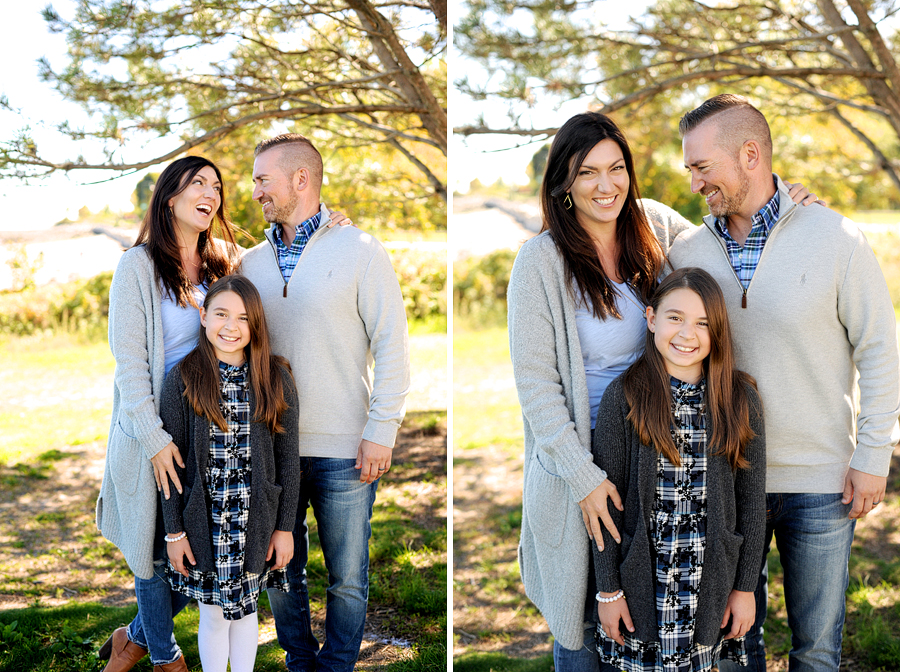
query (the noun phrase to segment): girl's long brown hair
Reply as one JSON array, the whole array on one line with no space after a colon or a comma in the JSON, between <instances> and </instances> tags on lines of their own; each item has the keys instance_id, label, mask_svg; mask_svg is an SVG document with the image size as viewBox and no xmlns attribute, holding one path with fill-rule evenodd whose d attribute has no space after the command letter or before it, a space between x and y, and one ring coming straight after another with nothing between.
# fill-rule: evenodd
<instances>
[{"instance_id":1,"label":"girl's long brown hair","mask_svg":"<svg viewBox=\"0 0 900 672\"><path fill-rule=\"evenodd\" d=\"M264 423L272 433L282 433L284 429L280 422L281 415L288 407L282 378L278 367L291 371L288 359L271 354L269 335L260 296L254 285L245 277L238 275L229 275L218 280L209 289L203 305L204 310L208 310L213 299L222 292L231 291L238 295L243 301L248 320L250 343L245 348L244 354L249 363L249 376L256 412L253 421ZM227 424L219 405L221 399L219 366L213 345L206 336L205 329L201 327L199 343L181 362L181 376L186 388L185 395L197 415L206 418L226 432Z\"/></svg>"},{"instance_id":2,"label":"girl's long brown hair","mask_svg":"<svg viewBox=\"0 0 900 672\"><path fill-rule=\"evenodd\" d=\"M559 129L551 145L541 189L542 230L548 230L563 258L570 289L577 286L583 296L589 298L597 319L606 319L607 315L622 319L616 305L617 290L604 272L593 241L577 220L574 207L566 208L565 199L585 158L597 143L607 139L615 141L622 151L630 183L629 190L617 221L616 236L620 253L618 268L620 276L634 287L646 305L655 289L657 279L665 264L665 253L638 202L640 196L631 152L624 134L610 118L602 114L593 112L575 115Z\"/></svg>"},{"instance_id":3,"label":"girl's long brown hair","mask_svg":"<svg viewBox=\"0 0 900 672\"><path fill-rule=\"evenodd\" d=\"M744 455L747 444L755 435L750 425L750 403L746 389L747 384L756 390L756 382L749 374L735 369L731 332L723 295L717 283L707 272L697 268L683 268L675 271L661 282L650 303L654 313L658 313L659 305L668 294L679 288L690 289L699 295L705 307L712 350L703 363L703 371L706 382L706 397L705 404L711 423L708 446L718 449L713 453L727 456L733 470L750 466ZM666 371L665 360L654 343L654 334L647 329L644 354L623 374L623 389L629 408L628 420L632 423L644 445L652 445L673 464L680 465L680 457L670 433L672 421L671 412L670 374Z\"/></svg>"},{"instance_id":4,"label":"girl's long brown hair","mask_svg":"<svg viewBox=\"0 0 900 672\"><path fill-rule=\"evenodd\" d=\"M169 200L186 189L195 175L207 165L214 170L221 186L219 207L208 230L200 234L198 241L198 251L201 257L200 280L209 284L233 271L239 260L232 224L228 220L225 213L225 191L220 171L210 160L199 156L189 156L176 160L167 166L158 179L134 246L144 245L153 262L156 280L180 307L195 306L192 282L182 266L178 241L175 231L174 215L168 205ZM226 241L225 251L211 242L214 236Z\"/></svg>"}]
</instances>

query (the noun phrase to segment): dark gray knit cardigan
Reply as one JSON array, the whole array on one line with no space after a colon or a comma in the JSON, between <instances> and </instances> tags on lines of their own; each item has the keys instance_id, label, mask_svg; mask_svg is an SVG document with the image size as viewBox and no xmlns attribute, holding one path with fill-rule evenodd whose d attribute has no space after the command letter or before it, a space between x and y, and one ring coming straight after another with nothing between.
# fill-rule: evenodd
<instances>
[{"instance_id":1,"label":"dark gray knit cardigan","mask_svg":"<svg viewBox=\"0 0 900 672\"><path fill-rule=\"evenodd\" d=\"M633 426L627 419L628 409L620 376L607 387L599 408L592 444L594 462L605 470L623 498L624 512L608 507L621 537L621 544L616 544L604 527L603 553L592 543L598 590L605 592L624 591L635 628L634 636L645 642L659 642L655 602L655 561L649 532L657 479L657 451L642 444ZM703 645L714 645L720 637L720 627L729 594L734 590L753 592L761 570L766 522L765 481L765 437L761 402L757 392L748 386L751 426L756 435L744 453L751 467L733 472L727 459L707 446L707 529L705 557L696 617L694 642ZM707 428L712 425L706 413Z\"/></svg>"},{"instance_id":2,"label":"dark gray knit cardigan","mask_svg":"<svg viewBox=\"0 0 900 672\"><path fill-rule=\"evenodd\" d=\"M293 531L300 490L300 462L298 444L298 411L296 387L288 370L281 369L285 398L290 407L282 414L281 423L286 432L273 435L264 423L250 422L251 497L244 565L245 572L262 573L266 567L265 557L274 530ZM161 493L165 529L168 535L186 530L198 571L215 571L208 501L205 480L210 449L209 421L196 415L188 401L183 395L185 388L178 364L166 375L161 398L160 413L165 429L179 448L186 466L176 468L184 492L180 496L170 480L170 500ZM255 414L255 405L251 390L250 418Z\"/></svg>"}]
</instances>

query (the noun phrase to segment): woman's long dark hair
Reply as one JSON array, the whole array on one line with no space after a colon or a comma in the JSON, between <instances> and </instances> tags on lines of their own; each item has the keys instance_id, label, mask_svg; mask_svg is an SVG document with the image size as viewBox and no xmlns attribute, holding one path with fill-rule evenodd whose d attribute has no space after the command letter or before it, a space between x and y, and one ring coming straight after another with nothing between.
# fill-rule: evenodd
<instances>
[{"instance_id":1,"label":"woman's long dark hair","mask_svg":"<svg viewBox=\"0 0 900 672\"><path fill-rule=\"evenodd\" d=\"M183 192L200 170L207 166L213 168L221 185L220 204L208 230L199 234L198 251L201 259L200 276L201 281L211 283L233 271L239 260L238 251L231 224L226 217L224 184L219 169L208 159L198 156L189 156L174 161L165 168L155 185L148 209L143 219L135 245L144 245L153 262L156 281L162 285L162 289L182 307L197 305L193 297L193 285L182 265L173 213L168 204L169 200ZM211 242L212 237L219 237L227 243L224 247Z\"/></svg>"},{"instance_id":2,"label":"woman's long dark hair","mask_svg":"<svg viewBox=\"0 0 900 672\"><path fill-rule=\"evenodd\" d=\"M232 291L242 299L248 319L250 342L243 352L249 364L249 378L256 408L254 421L265 423L273 434L285 431L280 422L281 415L288 407L279 366L291 371L288 359L271 354L269 336L260 295L251 281L241 275L229 275L218 280L210 287L203 304L204 311L208 310L213 299L222 292ZM201 327L199 343L181 362L181 376L186 388L185 395L196 414L218 425L223 431L227 431L227 423L218 404L221 398L219 366L214 347L206 336L205 329Z\"/></svg>"},{"instance_id":3,"label":"woman's long dark hair","mask_svg":"<svg viewBox=\"0 0 900 672\"><path fill-rule=\"evenodd\" d=\"M705 308L711 345L711 352L703 362L703 371L706 382L706 405L712 425L708 445L717 449L716 453L727 456L733 470L750 466L744 455L747 444L755 435L750 425L750 405L746 389L748 385L756 389L756 383L752 376L736 369L729 321L722 291L711 275L701 269L688 267L676 270L661 282L650 303L656 315L663 298L676 289L687 288L699 295ZM632 423L644 445L653 446L673 464L680 465L679 453L670 434L672 421L670 384L664 358L655 345L653 333L647 330L644 354L623 374L623 389L629 408L628 420Z\"/></svg>"},{"instance_id":4,"label":"woman's long dark hair","mask_svg":"<svg viewBox=\"0 0 900 672\"><path fill-rule=\"evenodd\" d=\"M630 183L629 190L617 221L616 236L619 249L618 271L621 277L632 285L644 302L648 303L665 263L665 253L638 202L640 197L631 153L627 141L619 128L609 117L599 113L583 113L570 118L558 131L551 145L541 189L542 230L548 230L562 256L570 287L577 286L583 296L589 298L596 318L606 319L607 315L622 318L616 307L617 291L603 270L593 241L585 229L577 222L574 206L567 209L564 201L588 153L600 142L607 139L615 141L622 151Z\"/></svg>"}]
</instances>

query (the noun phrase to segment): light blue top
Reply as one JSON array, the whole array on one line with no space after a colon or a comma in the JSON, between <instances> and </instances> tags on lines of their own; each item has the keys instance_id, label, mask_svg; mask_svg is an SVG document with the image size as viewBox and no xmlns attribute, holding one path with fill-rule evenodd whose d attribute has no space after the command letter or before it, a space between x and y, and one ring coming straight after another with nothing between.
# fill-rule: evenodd
<instances>
[{"instance_id":1,"label":"light blue top","mask_svg":"<svg viewBox=\"0 0 900 672\"><path fill-rule=\"evenodd\" d=\"M626 283L613 283L619 294L616 305L623 319L609 317L603 321L593 316L589 298L585 301L576 301L576 323L585 370L590 403L591 429L594 429L600 401L608 385L631 365L643 351L647 326L643 304L637 293Z\"/></svg>"},{"instance_id":2,"label":"light blue top","mask_svg":"<svg viewBox=\"0 0 900 672\"><path fill-rule=\"evenodd\" d=\"M162 289L161 308L161 315L165 353L165 371L166 375L177 364L193 349L197 346L201 326L198 308L189 305L183 308ZM194 286L193 297L198 306L202 306L207 292L206 285Z\"/></svg>"}]
</instances>

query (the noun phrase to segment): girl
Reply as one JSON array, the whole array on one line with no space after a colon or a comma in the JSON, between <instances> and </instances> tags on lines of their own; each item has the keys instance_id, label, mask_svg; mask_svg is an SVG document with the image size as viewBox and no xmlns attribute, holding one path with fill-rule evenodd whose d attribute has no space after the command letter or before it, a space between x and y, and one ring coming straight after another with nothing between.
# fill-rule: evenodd
<instances>
[{"instance_id":1,"label":"girl","mask_svg":"<svg viewBox=\"0 0 900 672\"><path fill-rule=\"evenodd\" d=\"M288 589L284 568L293 555L293 530L299 493L298 413L296 389L286 359L272 355L260 296L250 281L234 274L218 280L209 289L199 314L203 331L199 343L166 378L161 399L161 418L176 445L185 446L185 467L177 469L184 491L162 499L168 556L167 575L173 589L201 603L197 642L204 672L224 672L230 659L232 672L252 672L258 642L257 602L260 591L269 588Z\"/></svg>"},{"instance_id":2,"label":"girl","mask_svg":"<svg viewBox=\"0 0 900 672\"><path fill-rule=\"evenodd\" d=\"M598 609L598 649L601 661L627 671L697 672L711 669L722 656L746 664L742 638L755 619L754 589L757 583L765 531L765 447L762 408L753 378L735 369L730 330L722 291L710 275L699 268L683 268L664 278L646 311L648 327L644 354L607 388L600 405L593 442L594 463L603 468L624 498L624 511L611 510L614 523L622 533L621 546L604 539L604 551L594 550Z\"/></svg>"}]
</instances>

